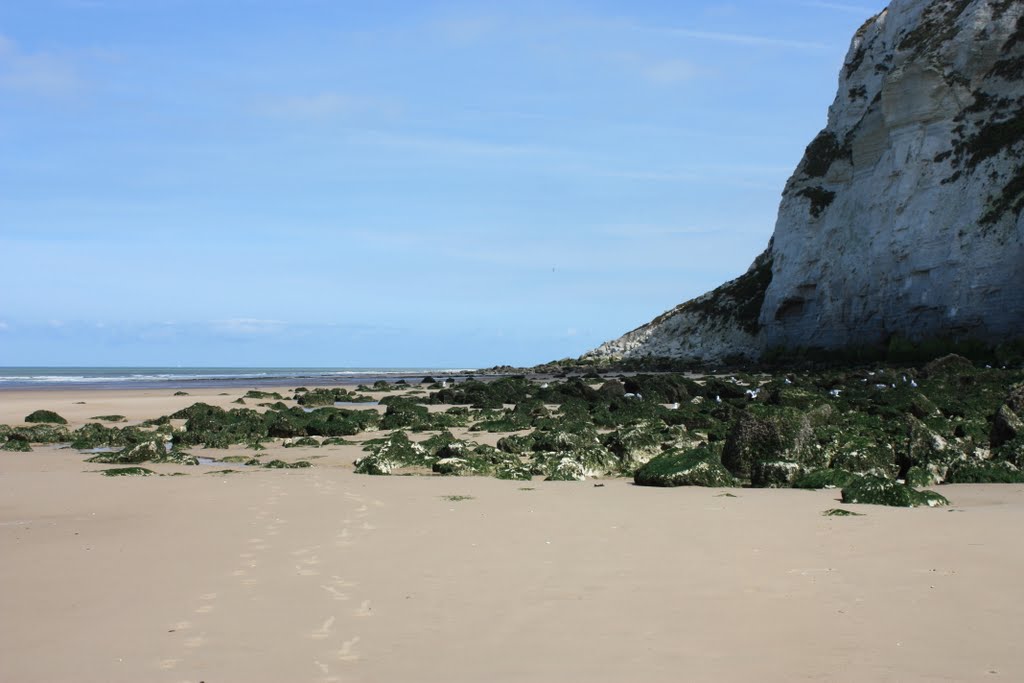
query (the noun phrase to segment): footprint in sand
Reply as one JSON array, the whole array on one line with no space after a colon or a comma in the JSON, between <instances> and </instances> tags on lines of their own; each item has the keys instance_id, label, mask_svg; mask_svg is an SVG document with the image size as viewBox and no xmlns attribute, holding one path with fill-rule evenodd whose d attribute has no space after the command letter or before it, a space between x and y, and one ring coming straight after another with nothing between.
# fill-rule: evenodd
<instances>
[{"instance_id":1,"label":"footprint in sand","mask_svg":"<svg viewBox=\"0 0 1024 683\"><path fill-rule=\"evenodd\" d=\"M181 660L172 658L161 660L158 664L159 668L163 670L171 670L175 668Z\"/></svg>"},{"instance_id":2,"label":"footprint in sand","mask_svg":"<svg viewBox=\"0 0 1024 683\"><path fill-rule=\"evenodd\" d=\"M323 678L317 679L317 683L339 683L342 679L336 676L330 676L329 666L317 660L314 660L314 664L324 676Z\"/></svg>"},{"instance_id":3,"label":"footprint in sand","mask_svg":"<svg viewBox=\"0 0 1024 683\"><path fill-rule=\"evenodd\" d=\"M184 647L191 649L202 647L206 641L205 637L201 636L197 636L188 638L184 642Z\"/></svg>"},{"instance_id":4,"label":"footprint in sand","mask_svg":"<svg viewBox=\"0 0 1024 683\"><path fill-rule=\"evenodd\" d=\"M343 642L341 649L338 652L337 657L339 660L349 662L359 660L359 655L354 653L353 650L355 646L360 640L360 636L356 636L351 639Z\"/></svg>"},{"instance_id":5,"label":"footprint in sand","mask_svg":"<svg viewBox=\"0 0 1024 683\"><path fill-rule=\"evenodd\" d=\"M345 601L349 600L349 595L341 591L337 588L333 586L322 585L320 587L330 594L334 600L341 600Z\"/></svg>"},{"instance_id":6,"label":"footprint in sand","mask_svg":"<svg viewBox=\"0 0 1024 683\"><path fill-rule=\"evenodd\" d=\"M319 640L328 638L331 630L336 620L336 618L332 616L325 621L320 628L312 632L310 636L311 638Z\"/></svg>"},{"instance_id":7,"label":"footprint in sand","mask_svg":"<svg viewBox=\"0 0 1024 683\"><path fill-rule=\"evenodd\" d=\"M369 617L373 616L371 604L369 600L364 600L361 604L359 608L353 612L353 616L358 617Z\"/></svg>"},{"instance_id":8,"label":"footprint in sand","mask_svg":"<svg viewBox=\"0 0 1024 683\"><path fill-rule=\"evenodd\" d=\"M193 611L197 614L207 614L212 612L216 608L212 605L203 605Z\"/></svg>"}]
</instances>

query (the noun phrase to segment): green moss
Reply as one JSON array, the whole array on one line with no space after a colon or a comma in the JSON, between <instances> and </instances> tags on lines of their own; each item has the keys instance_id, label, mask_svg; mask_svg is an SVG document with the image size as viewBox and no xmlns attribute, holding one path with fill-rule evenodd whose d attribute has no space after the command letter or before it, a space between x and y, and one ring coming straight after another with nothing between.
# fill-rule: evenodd
<instances>
[{"instance_id":1,"label":"green moss","mask_svg":"<svg viewBox=\"0 0 1024 683\"><path fill-rule=\"evenodd\" d=\"M848 471L840 469L818 469L806 473L796 478L792 485L794 488L809 489L818 489L841 488L848 485L853 479L855 475Z\"/></svg>"},{"instance_id":2,"label":"green moss","mask_svg":"<svg viewBox=\"0 0 1024 683\"><path fill-rule=\"evenodd\" d=\"M110 422L122 422L126 420L126 417L122 415L118 415L109 415L95 416L88 419Z\"/></svg>"},{"instance_id":3,"label":"green moss","mask_svg":"<svg viewBox=\"0 0 1024 683\"><path fill-rule=\"evenodd\" d=\"M36 410L24 418L24 421L28 423L45 423L65 425L67 424L67 420L55 412L48 410Z\"/></svg>"},{"instance_id":4,"label":"green moss","mask_svg":"<svg viewBox=\"0 0 1024 683\"><path fill-rule=\"evenodd\" d=\"M835 199L836 193L818 186L816 187L808 187L803 189L796 194L799 196L804 197L810 200L809 214L814 218L819 218L824 211Z\"/></svg>"},{"instance_id":5,"label":"green moss","mask_svg":"<svg viewBox=\"0 0 1024 683\"><path fill-rule=\"evenodd\" d=\"M262 467L272 469L291 469L308 468L312 466L308 461L297 461L292 463L288 463L279 459L275 459L263 464Z\"/></svg>"},{"instance_id":6,"label":"green moss","mask_svg":"<svg viewBox=\"0 0 1024 683\"><path fill-rule=\"evenodd\" d=\"M925 506L934 507L942 505L948 505L948 500L939 494L929 491L917 491L910 487L890 479L873 476L865 476L856 479L842 489L842 502L848 504L870 504L900 507L908 507Z\"/></svg>"},{"instance_id":7,"label":"green moss","mask_svg":"<svg viewBox=\"0 0 1024 683\"><path fill-rule=\"evenodd\" d=\"M957 30L956 24L957 20L973 0L939 0L929 4L925 10L916 28L905 35L897 46L899 50L913 50L917 55L934 49L952 39Z\"/></svg>"},{"instance_id":8,"label":"green moss","mask_svg":"<svg viewBox=\"0 0 1024 683\"><path fill-rule=\"evenodd\" d=\"M863 516L863 514L839 508L827 509L821 513L823 516L836 517Z\"/></svg>"},{"instance_id":9,"label":"green moss","mask_svg":"<svg viewBox=\"0 0 1024 683\"><path fill-rule=\"evenodd\" d=\"M17 435L13 435L6 440L0 450L11 452L33 452L29 441Z\"/></svg>"},{"instance_id":10,"label":"green moss","mask_svg":"<svg viewBox=\"0 0 1024 683\"><path fill-rule=\"evenodd\" d=\"M957 484L974 483L1024 483L1024 472L1008 462L977 461L955 463L947 476L947 483Z\"/></svg>"},{"instance_id":11,"label":"green moss","mask_svg":"<svg viewBox=\"0 0 1024 683\"><path fill-rule=\"evenodd\" d=\"M266 399L283 400L284 398L279 392L267 392L256 390L250 390L245 393L243 398L258 399Z\"/></svg>"},{"instance_id":12,"label":"green moss","mask_svg":"<svg viewBox=\"0 0 1024 683\"><path fill-rule=\"evenodd\" d=\"M802 164L804 175L809 178L817 178L824 177L835 162L842 159L849 159L852 153L849 146L841 144L837 137L833 132L825 130L819 133L806 149Z\"/></svg>"},{"instance_id":13,"label":"green moss","mask_svg":"<svg viewBox=\"0 0 1024 683\"><path fill-rule=\"evenodd\" d=\"M126 467L124 468L117 468L107 469L102 471L102 475L111 477L118 476L152 476L156 475L156 472L142 467Z\"/></svg>"},{"instance_id":14,"label":"green moss","mask_svg":"<svg viewBox=\"0 0 1024 683\"><path fill-rule=\"evenodd\" d=\"M300 437L293 441L284 443L283 447L287 448L306 447L310 447L317 448L322 444L317 440L311 437Z\"/></svg>"},{"instance_id":15,"label":"green moss","mask_svg":"<svg viewBox=\"0 0 1024 683\"><path fill-rule=\"evenodd\" d=\"M471 500L475 500L475 496L465 495L446 495L444 496L440 496L441 499L451 502L459 502Z\"/></svg>"},{"instance_id":16,"label":"green moss","mask_svg":"<svg viewBox=\"0 0 1024 683\"><path fill-rule=\"evenodd\" d=\"M704 296L685 303L653 321L652 325L680 313L691 312L702 314L712 319L736 321L748 334L755 334L760 331L759 319L765 293L772 279L772 260L769 253L765 251L755 262L751 269L739 277L722 285Z\"/></svg>"}]
</instances>

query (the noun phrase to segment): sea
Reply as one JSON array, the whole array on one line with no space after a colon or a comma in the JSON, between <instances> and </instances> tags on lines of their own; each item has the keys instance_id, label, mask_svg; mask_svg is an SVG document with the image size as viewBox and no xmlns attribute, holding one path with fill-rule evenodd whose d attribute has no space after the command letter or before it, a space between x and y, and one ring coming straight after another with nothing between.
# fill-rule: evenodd
<instances>
[{"instance_id":1,"label":"sea","mask_svg":"<svg viewBox=\"0 0 1024 683\"><path fill-rule=\"evenodd\" d=\"M467 368L397 368L219 367L0 367L0 391L7 389L80 388L175 389L223 387L248 387L294 385L306 385L317 386L362 383L369 384L378 380L418 382L427 376L464 376L474 371Z\"/></svg>"}]
</instances>

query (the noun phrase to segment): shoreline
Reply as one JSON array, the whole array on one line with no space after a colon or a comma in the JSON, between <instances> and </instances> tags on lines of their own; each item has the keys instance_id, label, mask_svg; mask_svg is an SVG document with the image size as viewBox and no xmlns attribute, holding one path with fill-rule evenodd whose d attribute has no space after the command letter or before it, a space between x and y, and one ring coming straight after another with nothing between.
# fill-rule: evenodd
<instances>
[{"instance_id":1,"label":"shoreline","mask_svg":"<svg viewBox=\"0 0 1024 683\"><path fill-rule=\"evenodd\" d=\"M1018 578L1024 552L1005 532L1024 523L1024 484L947 484L939 489L952 500L949 508L843 505L839 491L705 486L644 488L623 477L601 476L581 481L431 475L430 465L396 469L393 477L356 474L352 462L367 455L362 446L394 431L377 424L350 437L304 446L285 436L266 440L263 451L242 440L220 445L186 441L193 455L219 464L143 463L151 476L102 476L114 464L85 462L92 454L59 444L33 445L33 452L0 452L0 622L0 680L189 683L209 680L355 682L416 680L426 683L643 680L658 683L688 681L849 681L1018 680L1024 677L1024 653L1016 646L1016 626L1024 620L1024 588ZM201 403L225 409L275 410L272 397L244 399L244 386L197 388L177 397L171 388L47 388L4 393L0 423L15 425L37 409L55 410L73 431L100 416L124 416L107 427L127 427ZM449 428L456 439L493 448L507 432L475 431L465 422ZM426 391L416 383L399 391L361 392L375 400ZM410 442L423 443L441 430L409 431ZM357 403L346 408L384 413L386 406ZM296 382L262 387L288 395ZM452 407L439 403L426 406L432 417ZM312 465L301 469L268 468L302 461ZM829 516L840 504L853 516ZM730 388L719 378L709 378L720 392Z\"/></svg>"}]
</instances>

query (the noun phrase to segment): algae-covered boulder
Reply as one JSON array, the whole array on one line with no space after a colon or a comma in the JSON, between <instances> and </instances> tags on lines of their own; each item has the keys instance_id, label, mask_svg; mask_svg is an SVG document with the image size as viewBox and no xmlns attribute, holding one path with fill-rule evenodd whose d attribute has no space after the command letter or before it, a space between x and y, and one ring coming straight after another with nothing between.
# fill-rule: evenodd
<instances>
[{"instance_id":1,"label":"algae-covered boulder","mask_svg":"<svg viewBox=\"0 0 1024 683\"><path fill-rule=\"evenodd\" d=\"M870 504L903 507L927 506L932 507L948 505L949 501L939 494L928 490L918 491L909 486L890 479L870 475L861 477L855 479L842 489L842 502L846 504Z\"/></svg>"},{"instance_id":2,"label":"algae-covered boulder","mask_svg":"<svg viewBox=\"0 0 1024 683\"><path fill-rule=\"evenodd\" d=\"M87 459L85 462L113 464L134 464L158 460L167 455L163 440L149 440L125 448L120 451L99 454Z\"/></svg>"},{"instance_id":3,"label":"algae-covered boulder","mask_svg":"<svg viewBox=\"0 0 1024 683\"><path fill-rule=\"evenodd\" d=\"M760 488L788 488L793 486L796 481L809 472L808 468L798 462L788 461L758 461L753 464L751 472L751 485Z\"/></svg>"},{"instance_id":4,"label":"algae-covered boulder","mask_svg":"<svg viewBox=\"0 0 1024 683\"><path fill-rule=\"evenodd\" d=\"M432 464L432 471L443 476L479 476L492 474L494 467L486 458L467 456L468 457L442 457Z\"/></svg>"},{"instance_id":5,"label":"algae-covered boulder","mask_svg":"<svg viewBox=\"0 0 1024 683\"><path fill-rule=\"evenodd\" d=\"M512 454L522 454L532 451L535 441L532 435L509 435L498 440L497 447L501 451Z\"/></svg>"},{"instance_id":6,"label":"algae-covered boulder","mask_svg":"<svg viewBox=\"0 0 1024 683\"><path fill-rule=\"evenodd\" d=\"M737 481L722 464L720 457L715 449L704 446L690 449L673 450L657 456L638 469L634 475L634 481L637 485L660 487L695 486L712 487L732 487L738 485Z\"/></svg>"},{"instance_id":7,"label":"algae-covered boulder","mask_svg":"<svg viewBox=\"0 0 1024 683\"><path fill-rule=\"evenodd\" d=\"M258 390L248 390L244 396L244 398L257 399L266 399L283 400L284 398L279 392L266 392Z\"/></svg>"},{"instance_id":8,"label":"algae-covered boulder","mask_svg":"<svg viewBox=\"0 0 1024 683\"><path fill-rule=\"evenodd\" d=\"M819 469L799 475L792 483L793 488L810 489L827 489L842 488L848 485L856 475L848 471L841 469Z\"/></svg>"},{"instance_id":9,"label":"algae-covered boulder","mask_svg":"<svg viewBox=\"0 0 1024 683\"><path fill-rule=\"evenodd\" d=\"M568 457L560 458L545 480L548 481L582 481L586 479L586 474L583 466L580 462Z\"/></svg>"},{"instance_id":10,"label":"algae-covered boulder","mask_svg":"<svg viewBox=\"0 0 1024 683\"><path fill-rule=\"evenodd\" d=\"M758 412L754 413L754 407L739 415L726 439L722 453L722 463L734 476L753 479L757 463L790 462L800 464L805 471L827 465L827 458L823 450L819 449L815 435L815 427L827 421L831 413L830 406L822 406L810 412L804 413L789 407L758 408ZM764 467L757 472L765 472Z\"/></svg>"},{"instance_id":11,"label":"algae-covered boulder","mask_svg":"<svg viewBox=\"0 0 1024 683\"><path fill-rule=\"evenodd\" d=\"M409 399L391 398L388 402L386 411L381 421L381 428L386 430L419 426L429 420L429 412L426 406L420 405Z\"/></svg>"},{"instance_id":12,"label":"algae-covered boulder","mask_svg":"<svg viewBox=\"0 0 1024 683\"><path fill-rule=\"evenodd\" d=\"M395 468L404 467L430 467L435 459L422 445L410 441L406 433L402 431L395 431L384 439L374 442L367 442L363 449L370 451L370 455L359 459L355 461L356 472L363 474L390 474Z\"/></svg>"},{"instance_id":13,"label":"algae-covered boulder","mask_svg":"<svg viewBox=\"0 0 1024 683\"><path fill-rule=\"evenodd\" d=\"M310 437L301 437L287 441L282 444L284 448L310 447L317 448L321 446L321 442L314 438Z\"/></svg>"},{"instance_id":14,"label":"algae-covered boulder","mask_svg":"<svg viewBox=\"0 0 1024 683\"><path fill-rule=\"evenodd\" d=\"M1001 462L978 460L972 461L960 461L951 466L946 479L947 483L957 484L968 483L1024 483L1024 473L1019 468L1008 462Z\"/></svg>"},{"instance_id":15,"label":"algae-covered boulder","mask_svg":"<svg viewBox=\"0 0 1024 683\"><path fill-rule=\"evenodd\" d=\"M609 435L605 440L606 447L617 456L626 468L642 465L661 453L666 439L664 423L658 421L646 420L630 425L624 426Z\"/></svg>"},{"instance_id":16,"label":"algae-covered boulder","mask_svg":"<svg viewBox=\"0 0 1024 683\"><path fill-rule=\"evenodd\" d=\"M127 467L125 468L114 468L102 470L102 475L111 477L132 476L155 476L157 472L141 467Z\"/></svg>"},{"instance_id":17,"label":"algae-covered boulder","mask_svg":"<svg viewBox=\"0 0 1024 683\"><path fill-rule=\"evenodd\" d=\"M138 443L124 448L120 451L108 453L101 453L86 460L86 462L113 464L136 464L145 462L164 463L170 463L186 465L198 465L198 458L186 452L168 447L168 443L159 438Z\"/></svg>"},{"instance_id":18,"label":"algae-covered boulder","mask_svg":"<svg viewBox=\"0 0 1024 683\"><path fill-rule=\"evenodd\" d=\"M274 469L294 469L309 468L313 465L307 461L298 461L290 463L277 459L268 462L262 465L263 468Z\"/></svg>"},{"instance_id":19,"label":"algae-covered boulder","mask_svg":"<svg viewBox=\"0 0 1024 683\"><path fill-rule=\"evenodd\" d=\"M493 475L495 478L503 480L528 481L532 480L532 472L530 466L522 463L511 460L506 460L495 465Z\"/></svg>"},{"instance_id":20,"label":"algae-covered boulder","mask_svg":"<svg viewBox=\"0 0 1024 683\"><path fill-rule=\"evenodd\" d=\"M33 452L29 441L20 434L11 434L0 448L0 450L11 452Z\"/></svg>"},{"instance_id":21,"label":"algae-covered boulder","mask_svg":"<svg viewBox=\"0 0 1024 683\"><path fill-rule=\"evenodd\" d=\"M24 421L28 423L47 423L65 425L67 424L67 420L55 412L48 410L36 410L24 418Z\"/></svg>"},{"instance_id":22,"label":"algae-covered boulder","mask_svg":"<svg viewBox=\"0 0 1024 683\"><path fill-rule=\"evenodd\" d=\"M1024 422L1008 405L1002 404L993 419L992 427L990 433L990 441L992 448L998 448L1021 435L1024 434Z\"/></svg>"},{"instance_id":23,"label":"algae-covered boulder","mask_svg":"<svg viewBox=\"0 0 1024 683\"><path fill-rule=\"evenodd\" d=\"M358 459L354 462L355 468L355 473L379 476L384 475L390 475L395 467L394 463L386 458L376 453L372 453L368 455Z\"/></svg>"},{"instance_id":24,"label":"algae-covered boulder","mask_svg":"<svg viewBox=\"0 0 1024 683\"><path fill-rule=\"evenodd\" d=\"M556 472L565 460L571 460L577 464L579 472L585 477L598 477L619 472L619 461L609 450L599 444L587 445L533 453L531 467L537 474L543 474L549 477L556 476Z\"/></svg>"},{"instance_id":25,"label":"algae-covered boulder","mask_svg":"<svg viewBox=\"0 0 1024 683\"><path fill-rule=\"evenodd\" d=\"M23 427L18 427L11 431L11 436L18 435L31 443L49 444L66 442L70 440L70 433L66 427L58 424L48 423L39 423L31 426Z\"/></svg>"}]
</instances>

